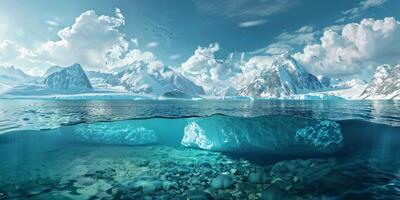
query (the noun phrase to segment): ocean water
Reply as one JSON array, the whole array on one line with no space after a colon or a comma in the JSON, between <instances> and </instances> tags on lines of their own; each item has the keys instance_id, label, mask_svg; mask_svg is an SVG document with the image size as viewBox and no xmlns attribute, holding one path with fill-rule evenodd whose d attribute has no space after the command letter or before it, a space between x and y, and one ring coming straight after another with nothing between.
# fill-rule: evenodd
<instances>
[{"instance_id":1,"label":"ocean water","mask_svg":"<svg viewBox=\"0 0 400 200\"><path fill-rule=\"evenodd\" d=\"M364 199L400 199L400 101L335 101L233 100L142 100L134 101L112 100L103 101L87 100L34 100L2 99L0 105L0 199Z\"/></svg>"}]
</instances>

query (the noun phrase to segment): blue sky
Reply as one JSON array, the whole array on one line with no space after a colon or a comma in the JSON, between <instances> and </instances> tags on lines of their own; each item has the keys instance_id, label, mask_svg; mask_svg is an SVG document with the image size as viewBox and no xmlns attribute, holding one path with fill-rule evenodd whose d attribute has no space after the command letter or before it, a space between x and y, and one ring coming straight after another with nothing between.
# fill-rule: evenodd
<instances>
[{"instance_id":1,"label":"blue sky","mask_svg":"<svg viewBox=\"0 0 400 200\"><path fill-rule=\"evenodd\" d=\"M209 0L192 1L188 0L172 0L120 1L93 0L81 1L76 0L62 1L40 0L36 1L2 0L0 7L0 41L6 40L23 49L32 50L37 48L47 42L60 40L59 31L67 27L71 27L82 13L91 10L98 16L105 16L116 17L116 8L123 17L124 23L114 27L129 44L128 49L138 49L142 52L149 51L164 64L178 67L192 56L198 46L206 47L212 43L219 43L219 50L214 53L216 57L224 57L231 52L250 52L258 50L265 52L271 44L282 47L283 43L301 32L312 33L312 38L299 42L290 42L288 50L292 53L301 52L306 45L317 42L323 34L326 27L358 23L365 18L382 19L386 17L393 17L398 20L399 16L400 1L392 0L337 0L333 1L307 0L221 0L217 1ZM36 62L33 66L43 65L42 72L46 65L57 64L64 65L67 61L59 62L55 59L50 62L44 61L40 63ZM25 62L14 62L23 66ZM14 64L9 61L2 64Z\"/></svg>"}]
</instances>

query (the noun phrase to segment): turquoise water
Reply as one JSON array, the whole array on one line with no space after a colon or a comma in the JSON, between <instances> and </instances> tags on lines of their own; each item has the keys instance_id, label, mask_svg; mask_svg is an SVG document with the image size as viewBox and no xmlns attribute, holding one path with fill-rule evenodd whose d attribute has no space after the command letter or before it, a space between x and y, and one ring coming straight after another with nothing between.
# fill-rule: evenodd
<instances>
[{"instance_id":1,"label":"turquoise water","mask_svg":"<svg viewBox=\"0 0 400 200\"><path fill-rule=\"evenodd\" d=\"M50 100L0 100L0 199L400 199L400 104L396 101L271 101L219 100L181 101L177 100L159 101L152 100L134 101L72 101Z\"/></svg>"}]
</instances>

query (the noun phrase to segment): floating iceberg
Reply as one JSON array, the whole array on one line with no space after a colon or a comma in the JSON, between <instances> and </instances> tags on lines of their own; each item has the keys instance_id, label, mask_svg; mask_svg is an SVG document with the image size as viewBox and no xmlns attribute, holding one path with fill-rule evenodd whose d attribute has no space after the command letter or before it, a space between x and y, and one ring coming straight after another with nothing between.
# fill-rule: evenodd
<instances>
[{"instance_id":1,"label":"floating iceberg","mask_svg":"<svg viewBox=\"0 0 400 200\"><path fill-rule=\"evenodd\" d=\"M234 151L257 150L266 153L289 154L295 154L307 152L324 153L332 153L339 150L343 145L343 137L338 123L332 121L301 118L286 116L268 116L249 118L216 115L204 118L192 118L188 119L188 124L185 128L183 138L181 142L182 146L219 151Z\"/></svg>"},{"instance_id":2,"label":"floating iceberg","mask_svg":"<svg viewBox=\"0 0 400 200\"><path fill-rule=\"evenodd\" d=\"M343 138L339 124L333 121L323 120L316 124L299 129L296 133L295 138L297 142L307 145L313 146L317 150L323 152L330 153L335 151L343 146Z\"/></svg>"},{"instance_id":3,"label":"floating iceberg","mask_svg":"<svg viewBox=\"0 0 400 200\"><path fill-rule=\"evenodd\" d=\"M76 140L83 142L105 144L112 144L135 145L140 145L153 144L158 142L158 139L154 130L148 128L137 124L133 122L129 123L126 121L119 121L115 122L101 122L90 124L79 124L75 126L67 127L63 127L63 134L71 139Z\"/></svg>"},{"instance_id":4,"label":"floating iceberg","mask_svg":"<svg viewBox=\"0 0 400 200\"><path fill-rule=\"evenodd\" d=\"M296 154L313 153L323 154L336 152L343 147L343 138L340 125L333 121L312 119L288 116L239 117L220 115L212 115L214 116L202 117L174 118L158 118L127 120L123 121L109 122L84 123L71 126L64 126L60 128L60 132L68 138L75 141L104 144L144 145L149 144L160 143L168 145L176 145L180 144L187 147L216 151L238 152L259 151L263 153L294 155Z\"/></svg>"}]
</instances>

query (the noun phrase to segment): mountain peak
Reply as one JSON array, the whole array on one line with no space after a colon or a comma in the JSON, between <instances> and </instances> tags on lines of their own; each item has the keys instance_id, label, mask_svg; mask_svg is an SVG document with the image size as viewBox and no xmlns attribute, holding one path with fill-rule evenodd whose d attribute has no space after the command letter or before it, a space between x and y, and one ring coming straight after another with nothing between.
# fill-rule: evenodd
<instances>
[{"instance_id":1,"label":"mountain peak","mask_svg":"<svg viewBox=\"0 0 400 200\"><path fill-rule=\"evenodd\" d=\"M292 57L288 54L282 54L276 58L270 67L265 68L261 74L252 82L247 86L243 88L239 91L240 94L246 96L265 97L269 98L273 97L274 98L278 97L278 98L295 94L299 94L304 93L308 91L313 91L318 90L322 88L322 86L318 79L313 75L309 73Z\"/></svg>"},{"instance_id":2,"label":"mountain peak","mask_svg":"<svg viewBox=\"0 0 400 200\"><path fill-rule=\"evenodd\" d=\"M47 87L55 89L68 90L80 91L93 89L93 88L85 72L80 64L76 63L59 71L57 71L49 75L44 81L44 83Z\"/></svg>"},{"instance_id":3,"label":"mountain peak","mask_svg":"<svg viewBox=\"0 0 400 200\"><path fill-rule=\"evenodd\" d=\"M366 99L373 99L377 98L382 99L390 99L400 95L400 65L393 67L389 65L385 64L377 67L376 71L373 77L368 86L362 93L359 97Z\"/></svg>"}]
</instances>

